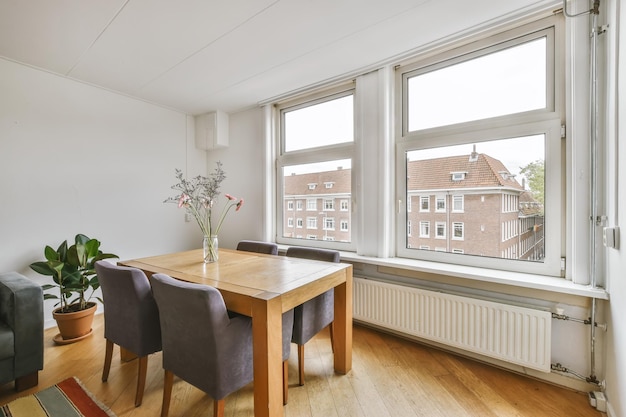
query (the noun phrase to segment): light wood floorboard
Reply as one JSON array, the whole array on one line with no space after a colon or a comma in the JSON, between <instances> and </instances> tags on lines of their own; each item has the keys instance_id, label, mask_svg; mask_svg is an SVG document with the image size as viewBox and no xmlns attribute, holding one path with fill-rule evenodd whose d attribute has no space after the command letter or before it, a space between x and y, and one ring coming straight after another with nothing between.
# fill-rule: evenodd
<instances>
[{"instance_id":1,"label":"light wood floorboard","mask_svg":"<svg viewBox=\"0 0 626 417\"><path fill-rule=\"evenodd\" d=\"M297 383L297 356L294 344L289 362L289 403L285 408L285 417L401 417L405 416L452 417L594 417L607 416L589 406L586 394L562 388L361 326L354 326L353 369L347 376L335 375L332 366L332 353L327 331L323 332L305 346L306 384L300 388ZM151 417L160 415L163 379L160 353L149 356L146 386L142 407L134 407L137 361L121 362L118 347L114 348L114 357L107 384L100 381L104 360L103 315L97 315L94 322L93 335L75 344L57 346L51 341L57 329L48 329L45 333L45 365L39 376L39 387L18 394L14 392L12 383L0 386L0 406L18 397L52 385L68 377L77 376L90 391L119 417ZM185 382L175 378L169 416L210 416L213 409L213 399ZM225 417L253 417L253 383L226 398Z\"/></svg>"}]
</instances>

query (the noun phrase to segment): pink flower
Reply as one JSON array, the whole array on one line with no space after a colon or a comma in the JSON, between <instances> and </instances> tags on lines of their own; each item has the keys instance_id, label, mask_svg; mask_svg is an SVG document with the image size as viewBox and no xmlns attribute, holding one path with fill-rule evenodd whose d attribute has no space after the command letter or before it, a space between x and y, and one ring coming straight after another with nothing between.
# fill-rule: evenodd
<instances>
[{"instance_id":1,"label":"pink flower","mask_svg":"<svg viewBox=\"0 0 626 417\"><path fill-rule=\"evenodd\" d=\"M244 202L244 201L243 197L237 204L236 207L236 211L239 211L242 206Z\"/></svg>"},{"instance_id":2,"label":"pink flower","mask_svg":"<svg viewBox=\"0 0 626 417\"><path fill-rule=\"evenodd\" d=\"M236 197L233 196L229 194L225 194L225 197L229 200L236 200Z\"/></svg>"},{"instance_id":3,"label":"pink flower","mask_svg":"<svg viewBox=\"0 0 626 417\"><path fill-rule=\"evenodd\" d=\"M185 194L183 192L180 197L178 203L178 208L180 208L184 206L187 202L189 197Z\"/></svg>"}]
</instances>

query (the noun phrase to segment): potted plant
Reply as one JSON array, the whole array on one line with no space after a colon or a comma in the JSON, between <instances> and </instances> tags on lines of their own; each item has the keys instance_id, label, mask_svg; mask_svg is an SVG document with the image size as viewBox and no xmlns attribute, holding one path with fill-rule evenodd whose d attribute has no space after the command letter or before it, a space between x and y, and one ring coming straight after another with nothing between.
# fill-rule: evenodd
<instances>
[{"instance_id":1,"label":"potted plant","mask_svg":"<svg viewBox=\"0 0 626 417\"><path fill-rule=\"evenodd\" d=\"M62 344L71 343L90 335L93 318L97 305L91 299L99 284L94 265L96 261L109 258L117 258L117 255L101 252L100 247L101 243L96 239L92 239L82 234L76 234L75 243L69 247L66 239L56 250L49 246L45 247L44 251L45 261L40 261L30 264L31 269L43 275L51 276L54 282L53 284L46 284L42 286L44 291L56 289L59 293L44 293L44 299L58 299L57 307L53 312L53 316L57 322L61 334L55 337L55 342ZM98 301L103 302L99 297L95 297Z\"/></svg>"}]
</instances>

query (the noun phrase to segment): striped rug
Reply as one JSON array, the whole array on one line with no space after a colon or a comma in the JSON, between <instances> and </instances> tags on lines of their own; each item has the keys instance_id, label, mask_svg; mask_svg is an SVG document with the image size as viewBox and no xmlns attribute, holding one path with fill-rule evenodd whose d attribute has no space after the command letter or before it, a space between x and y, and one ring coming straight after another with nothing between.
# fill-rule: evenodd
<instances>
[{"instance_id":1,"label":"striped rug","mask_svg":"<svg viewBox=\"0 0 626 417\"><path fill-rule=\"evenodd\" d=\"M84 388L81 382L77 378L73 377L65 380L53 386L33 394L19 398L7 404L0 407L0 417L116 417L113 413Z\"/></svg>"}]
</instances>

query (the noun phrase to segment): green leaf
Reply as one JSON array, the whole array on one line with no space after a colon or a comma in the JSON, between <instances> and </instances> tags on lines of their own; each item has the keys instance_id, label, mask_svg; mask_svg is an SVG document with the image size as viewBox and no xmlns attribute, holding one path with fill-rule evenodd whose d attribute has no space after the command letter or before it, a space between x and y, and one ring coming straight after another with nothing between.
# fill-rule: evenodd
<instances>
[{"instance_id":1,"label":"green leaf","mask_svg":"<svg viewBox=\"0 0 626 417\"><path fill-rule=\"evenodd\" d=\"M59 253L49 246L46 246L44 250L44 254L45 258L49 261L59 261L60 259Z\"/></svg>"},{"instance_id":2,"label":"green leaf","mask_svg":"<svg viewBox=\"0 0 626 417\"><path fill-rule=\"evenodd\" d=\"M39 262L35 262L29 265L31 269L40 274L48 276L55 276L56 274L55 270L46 262L40 261Z\"/></svg>"}]
</instances>

